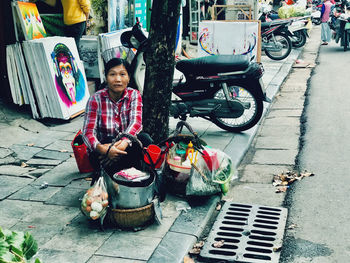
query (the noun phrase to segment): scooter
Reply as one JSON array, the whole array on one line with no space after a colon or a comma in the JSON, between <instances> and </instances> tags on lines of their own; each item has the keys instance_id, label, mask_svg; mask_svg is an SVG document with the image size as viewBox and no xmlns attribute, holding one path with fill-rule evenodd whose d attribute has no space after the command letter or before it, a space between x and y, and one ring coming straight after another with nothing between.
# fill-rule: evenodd
<instances>
[{"instance_id":1,"label":"scooter","mask_svg":"<svg viewBox=\"0 0 350 263\"><path fill-rule=\"evenodd\" d=\"M334 31L333 35L333 39L334 38L336 43L338 43L340 39L340 44L344 49L345 52L349 48L350 42L350 3L345 5L344 4L344 8L340 7L340 6L331 13L329 23L328 21L330 28Z\"/></svg>"},{"instance_id":2,"label":"scooter","mask_svg":"<svg viewBox=\"0 0 350 263\"><path fill-rule=\"evenodd\" d=\"M180 60L176 64L176 69L183 73L182 77L174 83L172 91L174 95L172 101L170 109L170 115L185 121L188 116L193 117L200 117L208 120L212 122L222 129L232 132L240 132L249 129L258 123L263 113L263 101L271 102L266 96L262 78L264 70L261 64L252 61L245 55L215 55L211 56ZM148 41L137 20L131 31L124 32L121 36L121 42L125 47L137 49L137 51L131 65L131 75L135 87L143 94L145 67L143 56Z\"/></svg>"},{"instance_id":3,"label":"scooter","mask_svg":"<svg viewBox=\"0 0 350 263\"><path fill-rule=\"evenodd\" d=\"M308 23L311 23L311 19L310 21L311 16L306 16L298 18L293 18L281 20L278 21L291 21L291 24L287 27L289 28L285 32L289 38L290 38L292 43L292 47L299 48L305 45L306 41L309 36L308 33L308 29L312 26ZM259 20L263 22L268 22L275 21L278 19L280 19L276 11L268 9L265 8L261 14L259 16Z\"/></svg>"},{"instance_id":4,"label":"scooter","mask_svg":"<svg viewBox=\"0 0 350 263\"><path fill-rule=\"evenodd\" d=\"M271 22L262 22L261 25L262 49L268 57L274 60L281 60L287 57L290 53L292 48L292 44L290 39L288 36L288 27L291 23L291 21L275 20Z\"/></svg>"},{"instance_id":5,"label":"scooter","mask_svg":"<svg viewBox=\"0 0 350 263\"><path fill-rule=\"evenodd\" d=\"M289 34L290 32L290 37L292 42L292 46L296 48L299 48L305 45L308 37L309 37L308 30L312 25L311 24L311 19L310 21L308 17L303 17L301 18L293 19L291 24L288 28Z\"/></svg>"}]
</instances>

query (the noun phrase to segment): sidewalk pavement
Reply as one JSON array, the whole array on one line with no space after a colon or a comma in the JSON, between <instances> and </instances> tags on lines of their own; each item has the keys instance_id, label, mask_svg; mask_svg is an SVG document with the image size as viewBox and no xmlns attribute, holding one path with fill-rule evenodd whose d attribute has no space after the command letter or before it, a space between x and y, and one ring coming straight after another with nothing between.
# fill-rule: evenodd
<instances>
[{"instance_id":1,"label":"sidewalk pavement","mask_svg":"<svg viewBox=\"0 0 350 263\"><path fill-rule=\"evenodd\" d=\"M117 229L109 229L102 231L87 220L80 210L80 199L88 188L90 182L85 180L90 174L79 174L70 144L75 134L82 126L83 117L78 117L68 122L43 123L33 120L28 112L18 112L18 109L8 105L0 104L0 159L0 227L31 232L37 241L40 249L37 255L44 262L94 263L99 262L107 263L112 262L129 263L134 262L182 262L184 257L200 235L210 218L220 197L213 196L198 203L189 203L191 209L186 211L182 209L185 199L168 194L165 201L161 203L163 218L161 226L156 223L140 231L124 231ZM189 117L188 121L194 129L209 145L222 150L230 156L237 167L248 149L258 129L258 125L243 133L235 134L224 131L208 121ZM272 99L289 73L293 64L302 50L296 49L284 61L273 61L263 55L262 60L265 71L263 80L267 90L267 95ZM171 120L170 127L174 128L178 120ZM44 184L49 184L46 188L40 187ZM265 112L269 106L267 102Z\"/></svg>"}]
</instances>

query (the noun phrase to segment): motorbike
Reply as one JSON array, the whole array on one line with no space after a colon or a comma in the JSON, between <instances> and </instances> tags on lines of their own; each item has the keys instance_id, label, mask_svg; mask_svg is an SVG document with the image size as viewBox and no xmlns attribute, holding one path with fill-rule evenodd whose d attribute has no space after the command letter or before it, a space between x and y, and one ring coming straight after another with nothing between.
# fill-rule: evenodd
<instances>
[{"instance_id":1,"label":"motorbike","mask_svg":"<svg viewBox=\"0 0 350 263\"><path fill-rule=\"evenodd\" d=\"M299 18L293 19L291 24L288 28L290 35L289 35L291 39L293 47L298 48L302 47L306 44L307 38L309 38L308 30L311 26L311 20L307 17L303 17Z\"/></svg>"},{"instance_id":2,"label":"motorbike","mask_svg":"<svg viewBox=\"0 0 350 263\"><path fill-rule=\"evenodd\" d=\"M330 16L330 19L328 23L330 27L334 32L333 35L333 39L334 37L336 43L339 43L339 39L340 41L341 48L342 46L346 52L349 47L350 41L350 3L348 6L347 4L343 10L340 6L338 9L333 10L333 11Z\"/></svg>"},{"instance_id":3,"label":"motorbike","mask_svg":"<svg viewBox=\"0 0 350 263\"><path fill-rule=\"evenodd\" d=\"M292 43L292 47L299 48L305 45L308 37L309 37L308 32L308 30L311 26L311 19L310 21L311 16L303 16L305 17L296 18L284 19L284 21L290 20L291 24L288 26L288 30L284 31L290 39ZM280 19L276 11L272 10L266 11L265 9L264 12L259 16L259 20L263 22L268 22Z\"/></svg>"},{"instance_id":4,"label":"motorbike","mask_svg":"<svg viewBox=\"0 0 350 263\"><path fill-rule=\"evenodd\" d=\"M184 120L188 117L200 117L208 120L212 122L222 129L232 132L240 132L248 129L257 124L261 117L263 112L263 101L271 102L266 96L262 78L264 71L262 64L254 62L245 55L214 55L210 56L190 59L183 59L176 62L176 69L183 74L177 81L174 81L172 91L173 94L170 109L170 116ZM132 48L137 50L131 65L130 74L135 87L143 94L145 67L143 56L148 40L137 21L131 30L122 33L121 38L122 45L128 48Z\"/></svg>"},{"instance_id":5,"label":"motorbike","mask_svg":"<svg viewBox=\"0 0 350 263\"><path fill-rule=\"evenodd\" d=\"M291 23L291 21L275 20L271 22L261 22L261 27L262 49L268 57L274 60L281 60L287 57L290 53L292 48L292 44L290 39L288 36L288 27Z\"/></svg>"}]
</instances>

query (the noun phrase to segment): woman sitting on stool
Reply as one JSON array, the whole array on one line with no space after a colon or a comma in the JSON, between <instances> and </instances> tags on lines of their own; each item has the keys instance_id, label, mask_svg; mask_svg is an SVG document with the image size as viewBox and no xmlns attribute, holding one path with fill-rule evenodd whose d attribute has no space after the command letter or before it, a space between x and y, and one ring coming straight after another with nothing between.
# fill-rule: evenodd
<instances>
[{"instance_id":1,"label":"woman sitting on stool","mask_svg":"<svg viewBox=\"0 0 350 263\"><path fill-rule=\"evenodd\" d=\"M101 160L107 160L108 167L106 171L109 174L114 173L116 169L120 170L136 166L140 161L139 153L141 154L142 147L146 147L153 142L148 134L141 132L142 128L142 98L139 91L128 87L130 78L128 72L128 63L122 59L114 58L105 65L105 74L107 87L96 92L89 100L86 107L84 122L83 133L84 141L88 147L88 152L90 161L95 171L96 172L100 171ZM137 145L127 136L123 137L112 145L112 141L120 135L120 133L136 136L143 145ZM93 181L99 176L95 173Z\"/></svg>"}]
</instances>

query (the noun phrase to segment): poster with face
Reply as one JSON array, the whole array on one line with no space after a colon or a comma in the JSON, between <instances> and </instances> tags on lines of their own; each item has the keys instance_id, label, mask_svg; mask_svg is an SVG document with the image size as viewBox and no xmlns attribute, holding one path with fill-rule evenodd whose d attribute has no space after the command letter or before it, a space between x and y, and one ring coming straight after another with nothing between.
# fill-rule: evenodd
<instances>
[{"instance_id":1,"label":"poster with face","mask_svg":"<svg viewBox=\"0 0 350 263\"><path fill-rule=\"evenodd\" d=\"M259 22L255 21L238 22L224 21L204 21L199 23L198 52L198 56L204 56L220 54L230 55L242 54L250 57L254 57L254 61L259 61L260 57L259 26L260 28Z\"/></svg>"},{"instance_id":2,"label":"poster with face","mask_svg":"<svg viewBox=\"0 0 350 263\"><path fill-rule=\"evenodd\" d=\"M24 33L26 41L27 40L42 38L46 37L46 32L44 27L40 16L36 5L35 3L23 2L16 2L16 6L17 12L20 22L22 26L22 30Z\"/></svg>"},{"instance_id":3,"label":"poster with face","mask_svg":"<svg viewBox=\"0 0 350 263\"><path fill-rule=\"evenodd\" d=\"M90 96L86 79L84 67L82 61L80 60L74 38L60 37L49 37L51 38L46 38L41 41L43 46L48 63L49 71L51 74L52 79L51 79L54 89L52 94L52 98L58 100L61 112L64 119L68 119L73 115L85 109L86 104L89 97Z\"/></svg>"}]
</instances>

